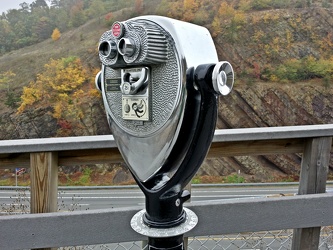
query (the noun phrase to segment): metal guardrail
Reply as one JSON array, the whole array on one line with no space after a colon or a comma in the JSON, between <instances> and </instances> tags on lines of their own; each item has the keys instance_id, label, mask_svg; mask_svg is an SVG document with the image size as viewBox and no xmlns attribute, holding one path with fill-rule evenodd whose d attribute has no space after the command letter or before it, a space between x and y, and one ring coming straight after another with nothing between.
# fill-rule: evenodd
<instances>
[{"instance_id":1,"label":"metal guardrail","mask_svg":"<svg viewBox=\"0 0 333 250\"><path fill-rule=\"evenodd\" d=\"M309 249L308 246L318 246L321 226L333 225L333 217L332 194L325 193L328 167L332 148L333 125L315 125L311 126L220 130L216 131L213 143L207 157L214 157L244 155L256 155L290 153L303 153L301 172L298 196L258 199L252 199L212 202L208 204L196 203L187 205L199 216L199 225L185 236L215 235L255 231L297 228L294 232L292 249ZM31 168L31 213L37 213L17 216L0 216L0 245L6 249L56 247L74 245L87 245L141 240L144 238L132 231L129 225L130 219L139 208L114 209L87 211L81 211L69 213L48 213L56 211L57 189L57 171L58 165L62 166L80 164L112 162L122 160L111 136L62 138L6 141L0 141L0 168L9 168L23 165Z\"/></svg>"}]
</instances>

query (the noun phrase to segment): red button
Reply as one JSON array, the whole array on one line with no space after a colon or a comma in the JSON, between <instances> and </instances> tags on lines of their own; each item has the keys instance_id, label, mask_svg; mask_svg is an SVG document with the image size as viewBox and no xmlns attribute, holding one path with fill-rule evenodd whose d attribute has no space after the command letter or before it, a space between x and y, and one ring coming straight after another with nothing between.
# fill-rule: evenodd
<instances>
[{"instance_id":1,"label":"red button","mask_svg":"<svg viewBox=\"0 0 333 250\"><path fill-rule=\"evenodd\" d=\"M119 38L122 36L123 31L123 27L121 23L117 22L115 22L112 26L112 33L114 37Z\"/></svg>"}]
</instances>

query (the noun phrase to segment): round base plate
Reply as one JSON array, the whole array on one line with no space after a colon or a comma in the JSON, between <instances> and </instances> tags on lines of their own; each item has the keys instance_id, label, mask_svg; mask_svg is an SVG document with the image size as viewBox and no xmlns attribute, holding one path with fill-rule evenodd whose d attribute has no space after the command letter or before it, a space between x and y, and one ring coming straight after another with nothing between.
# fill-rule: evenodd
<instances>
[{"instance_id":1,"label":"round base plate","mask_svg":"<svg viewBox=\"0 0 333 250\"><path fill-rule=\"evenodd\" d=\"M146 210L142 210L135 214L131 220L131 226L133 230L142 235L154 238L166 238L181 235L186 233L193 229L197 224L198 222L198 218L196 214L188 208L184 208L184 209L186 213L186 218L185 222L176 227L168 228L162 229L164 228L153 228L146 225L143 221L143 215L145 214Z\"/></svg>"}]
</instances>

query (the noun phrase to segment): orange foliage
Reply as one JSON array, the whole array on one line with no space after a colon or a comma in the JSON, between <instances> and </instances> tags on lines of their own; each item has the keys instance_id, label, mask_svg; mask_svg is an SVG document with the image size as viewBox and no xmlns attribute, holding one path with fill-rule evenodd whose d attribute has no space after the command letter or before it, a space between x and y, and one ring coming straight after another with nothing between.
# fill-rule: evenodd
<instances>
[{"instance_id":1,"label":"orange foliage","mask_svg":"<svg viewBox=\"0 0 333 250\"><path fill-rule=\"evenodd\" d=\"M228 3L223 1L220 6L219 8L218 15L223 19L227 19L231 18L235 16L236 12L233 6L229 4Z\"/></svg>"},{"instance_id":2,"label":"orange foliage","mask_svg":"<svg viewBox=\"0 0 333 250\"><path fill-rule=\"evenodd\" d=\"M109 21L114 18L113 14L114 13L110 12L109 13L105 15L105 20L108 21Z\"/></svg>"},{"instance_id":3,"label":"orange foliage","mask_svg":"<svg viewBox=\"0 0 333 250\"><path fill-rule=\"evenodd\" d=\"M183 19L185 21L192 21L194 18L195 14L198 10L198 2L197 4L196 0L184 0L183 6L185 11L184 10Z\"/></svg>"},{"instance_id":4,"label":"orange foliage","mask_svg":"<svg viewBox=\"0 0 333 250\"><path fill-rule=\"evenodd\" d=\"M59 40L61 36L61 34L58 28L55 28L53 31L52 35L51 36L52 40L55 41Z\"/></svg>"},{"instance_id":5,"label":"orange foliage","mask_svg":"<svg viewBox=\"0 0 333 250\"><path fill-rule=\"evenodd\" d=\"M37 75L36 81L31 82L28 87L24 87L22 96L21 97L21 104L17 111L20 113L27 109L39 107L53 107L53 117L57 119L60 124L71 124L71 126L60 126L61 129L74 127L78 128L84 126L83 121L85 114L84 108L87 103L91 102L99 96L97 91L94 86L94 80L91 72L88 72L83 66L80 59L75 57L70 57L57 60L51 59L49 63L45 65L43 73Z\"/></svg>"}]
</instances>

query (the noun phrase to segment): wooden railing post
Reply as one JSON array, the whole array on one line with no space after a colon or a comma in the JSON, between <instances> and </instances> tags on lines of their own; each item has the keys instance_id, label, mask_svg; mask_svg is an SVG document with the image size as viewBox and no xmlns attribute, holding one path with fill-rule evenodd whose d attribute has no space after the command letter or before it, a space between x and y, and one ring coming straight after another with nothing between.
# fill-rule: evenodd
<instances>
[{"instance_id":1,"label":"wooden railing post","mask_svg":"<svg viewBox=\"0 0 333 250\"><path fill-rule=\"evenodd\" d=\"M58 156L57 152L43 152L41 153L30 153L31 181L31 196L30 213L42 213L57 212L58 182ZM54 248L42 248L45 250L50 250Z\"/></svg>"},{"instance_id":2,"label":"wooden railing post","mask_svg":"<svg viewBox=\"0 0 333 250\"><path fill-rule=\"evenodd\" d=\"M41 153L31 153L30 158L31 156L31 213L40 213L57 212L57 204L58 176L58 159L57 152L45 152Z\"/></svg>"},{"instance_id":3,"label":"wooden railing post","mask_svg":"<svg viewBox=\"0 0 333 250\"><path fill-rule=\"evenodd\" d=\"M330 155L330 151L332 143L332 137L321 137L319 138L313 138L307 139L304 149L303 154L301 166L300 181L298 193L300 195L309 194L326 193L326 186L327 176L329 164ZM304 228L294 229L293 235L292 250L311 250L318 249L319 245L320 233L321 227L316 227L312 228Z\"/></svg>"}]
</instances>

